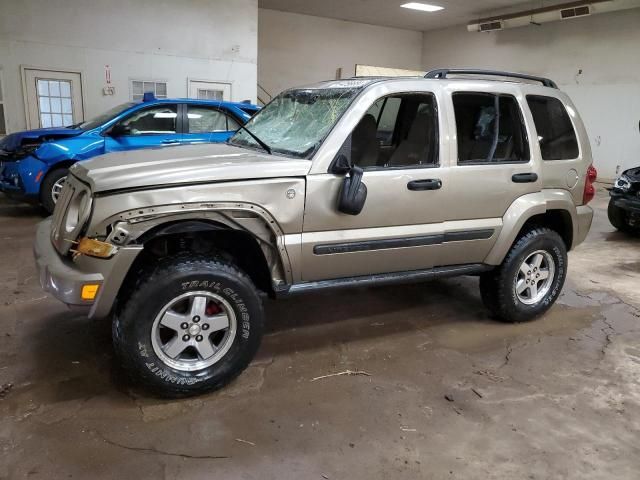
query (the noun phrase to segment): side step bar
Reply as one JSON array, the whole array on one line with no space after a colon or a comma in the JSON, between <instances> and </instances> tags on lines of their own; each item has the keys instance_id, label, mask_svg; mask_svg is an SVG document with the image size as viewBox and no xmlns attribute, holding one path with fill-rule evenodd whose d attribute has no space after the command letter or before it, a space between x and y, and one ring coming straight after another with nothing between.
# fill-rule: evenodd
<instances>
[{"instance_id":1,"label":"side step bar","mask_svg":"<svg viewBox=\"0 0 640 480\"><path fill-rule=\"evenodd\" d=\"M333 289L379 286L399 284L416 283L439 278L451 277L465 275L474 275L491 270L493 266L482 264L470 264L444 267L437 267L430 269L350 277L328 280L309 282L304 282L284 287L275 291L276 297L284 297L311 292Z\"/></svg>"}]
</instances>

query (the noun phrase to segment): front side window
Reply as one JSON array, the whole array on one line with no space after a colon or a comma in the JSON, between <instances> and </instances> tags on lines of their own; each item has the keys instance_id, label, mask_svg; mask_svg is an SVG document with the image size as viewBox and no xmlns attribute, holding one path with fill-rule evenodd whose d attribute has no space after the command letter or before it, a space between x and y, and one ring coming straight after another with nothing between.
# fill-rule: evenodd
<instances>
[{"instance_id":1,"label":"front side window","mask_svg":"<svg viewBox=\"0 0 640 480\"><path fill-rule=\"evenodd\" d=\"M215 108L187 105L188 133L195 133L218 132L224 132L238 129L236 122L221 111Z\"/></svg>"},{"instance_id":2,"label":"front side window","mask_svg":"<svg viewBox=\"0 0 640 480\"><path fill-rule=\"evenodd\" d=\"M553 160L574 159L579 156L579 149L576 134L569 116L562 102L556 98L550 97L528 95L527 101L533 117L537 133L543 160Z\"/></svg>"},{"instance_id":3,"label":"front side window","mask_svg":"<svg viewBox=\"0 0 640 480\"><path fill-rule=\"evenodd\" d=\"M177 105L173 104L167 104L139 110L134 113L121 122L118 127L121 131L126 132L126 135L141 135L168 134L177 132Z\"/></svg>"},{"instance_id":4,"label":"front side window","mask_svg":"<svg viewBox=\"0 0 640 480\"><path fill-rule=\"evenodd\" d=\"M509 95L499 95L483 93L453 93L453 100L457 130L458 158L459 164L528 162L530 158L528 140L521 110L515 98Z\"/></svg>"},{"instance_id":5,"label":"front side window","mask_svg":"<svg viewBox=\"0 0 640 480\"><path fill-rule=\"evenodd\" d=\"M418 168L428 166L436 166L438 162L438 118L435 98L430 94L413 93L389 96L375 102L358 124L347 141L350 145L351 163L365 169L394 168Z\"/></svg>"},{"instance_id":6,"label":"front side window","mask_svg":"<svg viewBox=\"0 0 640 480\"><path fill-rule=\"evenodd\" d=\"M357 84L352 87L348 85L341 87L298 89L286 91L279 95L250 119L245 126L274 152L298 158L310 158L315 153L331 130L361 90L363 88ZM257 149L261 148L258 142L244 130L240 130L229 140L232 145Z\"/></svg>"}]
</instances>

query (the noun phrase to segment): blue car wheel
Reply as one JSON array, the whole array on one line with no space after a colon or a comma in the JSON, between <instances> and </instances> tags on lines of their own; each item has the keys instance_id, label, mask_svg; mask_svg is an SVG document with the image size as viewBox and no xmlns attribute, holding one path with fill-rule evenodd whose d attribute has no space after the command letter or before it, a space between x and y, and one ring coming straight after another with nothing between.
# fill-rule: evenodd
<instances>
[{"instance_id":1,"label":"blue car wheel","mask_svg":"<svg viewBox=\"0 0 640 480\"><path fill-rule=\"evenodd\" d=\"M40 191L40 199L43 206L48 213L52 213L59 198L68 173L68 168L57 168L48 173L42 183Z\"/></svg>"}]
</instances>

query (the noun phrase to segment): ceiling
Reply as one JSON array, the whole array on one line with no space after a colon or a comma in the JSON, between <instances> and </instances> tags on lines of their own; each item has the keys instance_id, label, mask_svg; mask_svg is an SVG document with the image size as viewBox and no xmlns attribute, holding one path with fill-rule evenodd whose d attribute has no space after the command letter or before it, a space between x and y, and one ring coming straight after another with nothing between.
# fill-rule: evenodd
<instances>
[{"instance_id":1,"label":"ceiling","mask_svg":"<svg viewBox=\"0 0 640 480\"><path fill-rule=\"evenodd\" d=\"M466 24L473 20L498 14L506 13L568 2L569 0L560 1L550 0L414 0L444 7L441 11L433 13L422 12L399 7L411 0L259 0L259 6L263 8L377 25L422 31L431 30L461 24Z\"/></svg>"}]
</instances>

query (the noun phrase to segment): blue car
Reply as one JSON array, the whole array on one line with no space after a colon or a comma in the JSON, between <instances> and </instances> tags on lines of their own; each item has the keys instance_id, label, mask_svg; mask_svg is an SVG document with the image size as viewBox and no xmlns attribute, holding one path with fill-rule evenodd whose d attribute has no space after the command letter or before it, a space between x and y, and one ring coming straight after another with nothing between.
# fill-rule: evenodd
<instances>
[{"instance_id":1,"label":"blue car","mask_svg":"<svg viewBox=\"0 0 640 480\"><path fill-rule=\"evenodd\" d=\"M184 99L157 99L147 94L142 102L131 102L120 105L91 120L70 127L38 129L11 134L0 140L0 190L11 198L39 201L47 211L52 212L66 178L68 168L76 162L88 159L105 153L152 147L200 142L224 142L260 108L256 104Z\"/></svg>"}]
</instances>

